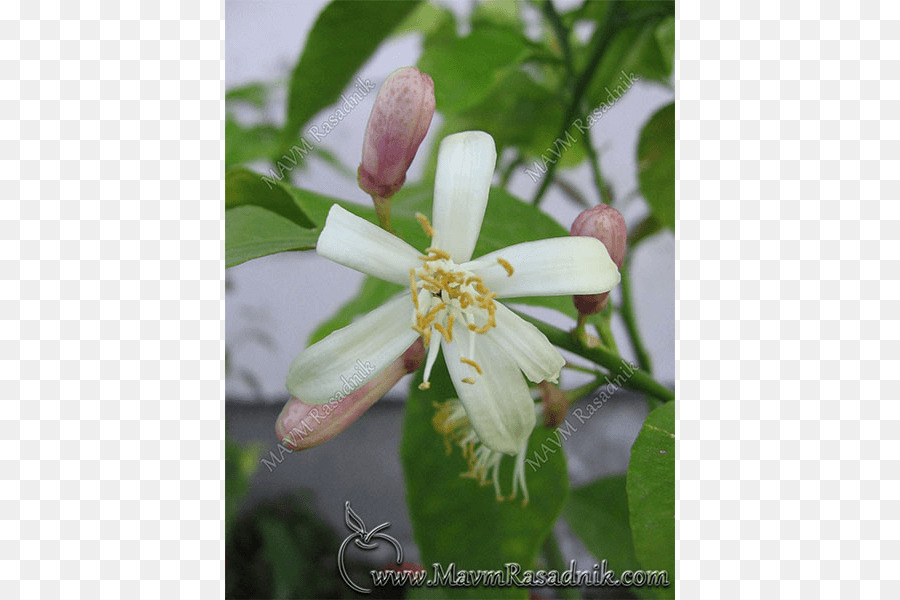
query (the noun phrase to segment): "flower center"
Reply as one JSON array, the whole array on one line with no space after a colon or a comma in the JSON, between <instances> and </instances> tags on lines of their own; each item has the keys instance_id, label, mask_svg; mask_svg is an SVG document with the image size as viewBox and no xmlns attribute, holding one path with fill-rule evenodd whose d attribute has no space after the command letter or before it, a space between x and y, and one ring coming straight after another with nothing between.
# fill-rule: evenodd
<instances>
[{"instance_id":1,"label":"flower center","mask_svg":"<svg viewBox=\"0 0 900 600\"><path fill-rule=\"evenodd\" d=\"M428 248L425 255L420 257L423 263L420 269L410 269L410 287L414 309L414 323L412 327L421 335L426 346L430 344L433 331L437 331L448 342L453 341L453 324L462 324L474 334L484 334L496 326L494 298L498 295L487 289L481 278L455 264L445 251L435 248ZM480 373L480 368L467 358L465 361Z\"/></svg>"}]
</instances>

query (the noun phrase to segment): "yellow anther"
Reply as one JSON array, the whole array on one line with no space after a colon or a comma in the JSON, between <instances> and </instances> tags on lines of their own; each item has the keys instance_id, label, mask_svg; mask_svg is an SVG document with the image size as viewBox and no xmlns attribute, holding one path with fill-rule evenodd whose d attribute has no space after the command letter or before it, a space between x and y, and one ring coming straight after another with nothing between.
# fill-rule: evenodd
<instances>
[{"instance_id":1,"label":"yellow anther","mask_svg":"<svg viewBox=\"0 0 900 600\"><path fill-rule=\"evenodd\" d=\"M465 377L467 378L463 378L461 381L468 384L475 384L475 380L474 379L470 377Z\"/></svg>"},{"instance_id":2,"label":"yellow anther","mask_svg":"<svg viewBox=\"0 0 900 600\"><path fill-rule=\"evenodd\" d=\"M471 366L475 368L479 375L483 373L482 369L476 361L464 357L460 357L460 362Z\"/></svg>"},{"instance_id":3,"label":"yellow anther","mask_svg":"<svg viewBox=\"0 0 900 600\"><path fill-rule=\"evenodd\" d=\"M418 387L419 390L428 390L430 387L430 382L426 381L420 383Z\"/></svg>"},{"instance_id":4,"label":"yellow anther","mask_svg":"<svg viewBox=\"0 0 900 600\"><path fill-rule=\"evenodd\" d=\"M514 269L510 263L504 259L499 257L495 260L506 270L508 276L510 277L514 274Z\"/></svg>"},{"instance_id":5,"label":"yellow anther","mask_svg":"<svg viewBox=\"0 0 900 600\"><path fill-rule=\"evenodd\" d=\"M479 281L479 282L476 283L475 287L479 294L485 295L490 293L490 292L483 283Z\"/></svg>"},{"instance_id":6,"label":"yellow anther","mask_svg":"<svg viewBox=\"0 0 900 600\"><path fill-rule=\"evenodd\" d=\"M416 218L422 227L428 237L434 237L434 230L426 216L420 213L416 213Z\"/></svg>"},{"instance_id":7,"label":"yellow anther","mask_svg":"<svg viewBox=\"0 0 900 600\"><path fill-rule=\"evenodd\" d=\"M481 282L483 281L481 277L475 275L471 275L473 276L470 276L465 280L464 285L468 285L472 283L473 282Z\"/></svg>"}]
</instances>

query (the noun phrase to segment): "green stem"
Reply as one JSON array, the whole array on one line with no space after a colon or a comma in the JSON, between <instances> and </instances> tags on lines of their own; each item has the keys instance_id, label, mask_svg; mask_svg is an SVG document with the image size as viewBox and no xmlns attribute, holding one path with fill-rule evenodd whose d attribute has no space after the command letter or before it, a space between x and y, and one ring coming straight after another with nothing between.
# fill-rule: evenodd
<instances>
[{"instance_id":1,"label":"green stem","mask_svg":"<svg viewBox=\"0 0 900 600\"><path fill-rule=\"evenodd\" d=\"M607 314L605 310L595 321L595 328L596 326L600 338L604 345L611 349L615 353L620 354L620 353L613 334L610 323L610 314Z\"/></svg>"},{"instance_id":2,"label":"green stem","mask_svg":"<svg viewBox=\"0 0 900 600\"><path fill-rule=\"evenodd\" d=\"M623 262L623 267L620 271L621 279L621 295L622 299L620 308L620 312L626 327L629 339L636 356L640 368L648 373L652 373L652 363L639 331L635 317L632 296L632 291L630 277L630 259Z\"/></svg>"},{"instance_id":3,"label":"green stem","mask_svg":"<svg viewBox=\"0 0 900 600\"><path fill-rule=\"evenodd\" d=\"M593 50L585 67L576 81L571 98L563 119L558 139L565 139L567 131L572 124L579 111L583 97L589 86L596 70L614 34L618 30L620 14L620 2L616 1L610 8L602 26L598 28L593 40ZM538 206L552 180L559 162L558 160L549 164L540 186L531 203Z\"/></svg>"},{"instance_id":4,"label":"green stem","mask_svg":"<svg viewBox=\"0 0 900 600\"><path fill-rule=\"evenodd\" d=\"M552 344L581 356L609 370L611 379L623 374L625 380L623 386L633 390L646 393L666 402L674 400L675 396L673 390L658 382L647 372L634 367L619 355L603 347L587 348L575 341L571 333L514 310L518 315L538 328L548 339Z\"/></svg>"},{"instance_id":5,"label":"green stem","mask_svg":"<svg viewBox=\"0 0 900 600\"><path fill-rule=\"evenodd\" d=\"M551 531L545 540L543 546L543 552L550 570L555 570L560 573L566 570L568 566L562 554L555 536L555 533ZM561 597L566 600L580 600L581 596L578 588L572 587L559 587L557 589Z\"/></svg>"},{"instance_id":6,"label":"green stem","mask_svg":"<svg viewBox=\"0 0 900 600\"><path fill-rule=\"evenodd\" d=\"M386 231L391 232L390 222L391 202L390 198L383 198L372 195L373 203L380 226Z\"/></svg>"},{"instance_id":7,"label":"green stem","mask_svg":"<svg viewBox=\"0 0 900 600\"><path fill-rule=\"evenodd\" d=\"M518 155L508 166L502 175L500 187L506 189L508 183L515 168L522 164L524 160L522 156Z\"/></svg>"}]
</instances>

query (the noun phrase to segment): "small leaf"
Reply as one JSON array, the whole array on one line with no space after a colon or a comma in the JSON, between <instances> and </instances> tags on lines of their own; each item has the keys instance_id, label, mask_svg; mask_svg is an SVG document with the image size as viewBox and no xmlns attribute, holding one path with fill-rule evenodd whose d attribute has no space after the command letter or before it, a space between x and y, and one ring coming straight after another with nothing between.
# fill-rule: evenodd
<instances>
[{"instance_id":1,"label":"small leaf","mask_svg":"<svg viewBox=\"0 0 900 600\"><path fill-rule=\"evenodd\" d=\"M260 108L264 107L268 99L268 95L270 90L270 84L261 82L257 82L237 87L234 87L228 90L225 95L226 103L230 102L237 103L244 103L256 108Z\"/></svg>"},{"instance_id":2,"label":"small leaf","mask_svg":"<svg viewBox=\"0 0 900 600\"><path fill-rule=\"evenodd\" d=\"M352 0L342 0L329 3L319 15L307 38L306 44L291 76L283 143L288 146L300 130L314 115L337 100L342 91L350 82L353 76L379 45L418 5L417 1L371 2Z\"/></svg>"},{"instance_id":3,"label":"small leaf","mask_svg":"<svg viewBox=\"0 0 900 600\"><path fill-rule=\"evenodd\" d=\"M528 53L528 44L520 32L505 28L484 25L474 29L467 37L448 40L439 40L425 47L417 67L431 76L435 83L436 109L443 113L453 113L475 105L499 83L505 71L517 67Z\"/></svg>"},{"instance_id":4,"label":"small leaf","mask_svg":"<svg viewBox=\"0 0 900 600\"><path fill-rule=\"evenodd\" d=\"M233 166L257 160L270 160L277 152L280 129L270 124L263 124L246 127L238 123L231 115L226 117L225 128L226 149L225 154L225 166L227 170Z\"/></svg>"},{"instance_id":5,"label":"small leaf","mask_svg":"<svg viewBox=\"0 0 900 600\"><path fill-rule=\"evenodd\" d=\"M670 583L674 581L675 519L675 402L669 402L652 411L648 416L632 448L626 484L633 541L636 555L644 569L668 571ZM674 598L674 585L667 588L653 588L655 597Z\"/></svg>"},{"instance_id":6,"label":"small leaf","mask_svg":"<svg viewBox=\"0 0 900 600\"><path fill-rule=\"evenodd\" d=\"M256 205L245 205L226 210L226 266L231 267L249 260L276 253L294 250L307 250L314 249L319 232L315 229L306 229L275 213Z\"/></svg>"},{"instance_id":7,"label":"small leaf","mask_svg":"<svg viewBox=\"0 0 900 600\"><path fill-rule=\"evenodd\" d=\"M654 114L642 130L638 146L638 174L641 192L648 204L652 213L664 226L674 230L675 226L675 150L674 146L675 124L675 107L673 103L664 107Z\"/></svg>"}]
</instances>

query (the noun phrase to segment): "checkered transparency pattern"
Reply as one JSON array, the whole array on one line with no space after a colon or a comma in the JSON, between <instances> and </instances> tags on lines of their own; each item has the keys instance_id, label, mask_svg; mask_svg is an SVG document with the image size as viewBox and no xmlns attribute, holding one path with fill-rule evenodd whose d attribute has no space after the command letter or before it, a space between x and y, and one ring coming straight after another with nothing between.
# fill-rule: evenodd
<instances>
[{"instance_id":1,"label":"checkered transparency pattern","mask_svg":"<svg viewBox=\"0 0 900 600\"><path fill-rule=\"evenodd\" d=\"M220 597L223 593L221 548L223 403L222 216L222 24L220 3L0 2L0 367L0 598Z\"/></svg>"},{"instance_id":2,"label":"checkered transparency pattern","mask_svg":"<svg viewBox=\"0 0 900 600\"><path fill-rule=\"evenodd\" d=\"M679 446L678 555L681 598L900 598L900 487L897 457L900 384L898 221L900 217L900 61L900 6L890 2L756 3L680 2L678 85L679 227L678 272Z\"/></svg>"}]
</instances>

